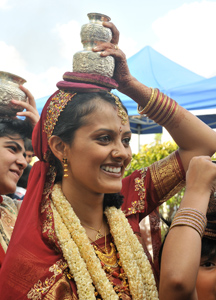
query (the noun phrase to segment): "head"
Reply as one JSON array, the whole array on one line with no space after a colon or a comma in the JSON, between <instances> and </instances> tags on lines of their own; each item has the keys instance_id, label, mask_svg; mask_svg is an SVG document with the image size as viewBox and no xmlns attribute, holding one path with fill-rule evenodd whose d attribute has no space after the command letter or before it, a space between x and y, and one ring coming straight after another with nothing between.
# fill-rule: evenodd
<instances>
[{"instance_id":1,"label":"head","mask_svg":"<svg viewBox=\"0 0 216 300\"><path fill-rule=\"evenodd\" d=\"M26 137L24 145L25 146L26 160L28 164L31 162L34 155L34 153L31 139L27 139Z\"/></svg>"},{"instance_id":2,"label":"head","mask_svg":"<svg viewBox=\"0 0 216 300\"><path fill-rule=\"evenodd\" d=\"M106 92L102 91L97 93L81 93L76 95L69 101L60 115L50 138L49 139L49 145L53 155L53 159L59 175L57 179L75 185L80 188L90 190L96 193L115 193L120 191L121 187L121 182L125 168L131 160L131 150L129 144L131 135L129 121L123 122L124 117L120 116L120 112L126 115L126 108L121 105L120 109L114 97ZM63 165L63 158L67 159L68 178L62 177Z\"/></svg>"},{"instance_id":3,"label":"head","mask_svg":"<svg viewBox=\"0 0 216 300\"><path fill-rule=\"evenodd\" d=\"M215 212L207 216L208 220L206 229L204 235L202 239L202 245L200 265L199 269L196 284L197 294L199 300L206 300L204 299L212 300L216 300L216 229Z\"/></svg>"},{"instance_id":4,"label":"head","mask_svg":"<svg viewBox=\"0 0 216 300\"><path fill-rule=\"evenodd\" d=\"M208 220L207 226L202 241L200 264L197 277L196 286L198 300L216 300L216 241L215 243L216 237L216 231L215 214L210 217L207 214L207 218L215 221L212 222ZM161 262L161 257L165 240L168 233L168 231L164 238L159 254L159 266ZM162 221L164 221L170 228L171 221L165 219L161 216Z\"/></svg>"},{"instance_id":5,"label":"head","mask_svg":"<svg viewBox=\"0 0 216 300\"><path fill-rule=\"evenodd\" d=\"M26 138L31 136L32 128L30 124L26 121L23 121L19 119L0 119L0 194L8 194L12 193L16 190L16 186L19 179L22 175L25 168L26 168L27 164L25 157L25 151L24 142Z\"/></svg>"}]
</instances>

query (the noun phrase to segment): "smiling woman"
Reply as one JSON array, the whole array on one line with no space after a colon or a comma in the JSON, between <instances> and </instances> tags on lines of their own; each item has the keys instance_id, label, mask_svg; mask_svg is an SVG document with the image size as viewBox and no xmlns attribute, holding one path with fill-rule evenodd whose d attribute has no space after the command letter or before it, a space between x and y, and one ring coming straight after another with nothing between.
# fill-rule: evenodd
<instances>
[{"instance_id":1,"label":"smiling woman","mask_svg":"<svg viewBox=\"0 0 216 300\"><path fill-rule=\"evenodd\" d=\"M10 194L15 192L17 183L27 165L25 154L24 141L27 137L31 137L32 128L30 124L27 122L22 121L18 119L0 119L0 196L0 263L0 267L5 255L15 223L20 206L21 202L19 201L13 200L9 197L4 195Z\"/></svg>"}]
</instances>

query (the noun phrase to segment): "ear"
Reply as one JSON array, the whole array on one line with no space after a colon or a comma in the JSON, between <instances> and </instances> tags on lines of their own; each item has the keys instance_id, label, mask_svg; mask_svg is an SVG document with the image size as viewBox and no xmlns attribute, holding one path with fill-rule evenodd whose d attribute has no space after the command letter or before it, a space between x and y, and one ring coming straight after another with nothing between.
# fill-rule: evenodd
<instances>
[{"instance_id":1,"label":"ear","mask_svg":"<svg viewBox=\"0 0 216 300\"><path fill-rule=\"evenodd\" d=\"M67 144L63 142L61 138L57 136L54 135L50 137L49 142L49 146L52 152L61 162L63 158L64 158L67 146Z\"/></svg>"}]
</instances>

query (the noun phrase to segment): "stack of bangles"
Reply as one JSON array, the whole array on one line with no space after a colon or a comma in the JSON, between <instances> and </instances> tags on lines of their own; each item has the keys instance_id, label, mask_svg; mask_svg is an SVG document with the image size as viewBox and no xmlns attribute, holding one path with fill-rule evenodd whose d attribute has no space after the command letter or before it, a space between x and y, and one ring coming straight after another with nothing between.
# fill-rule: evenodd
<instances>
[{"instance_id":1,"label":"stack of bangles","mask_svg":"<svg viewBox=\"0 0 216 300\"><path fill-rule=\"evenodd\" d=\"M152 90L151 96L145 108L144 108L139 105L138 105L137 109L139 114L143 115L144 114L149 118L153 120L157 123L162 126L168 125L172 120L177 112L178 106L177 102L172 99L158 90L159 89L153 89L152 87L151 91Z\"/></svg>"},{"instance_id":2,"label":"stack of bangles","mask_svg":"<svg viewBox=\"0 0 216 300\"><path fill-rule=\"evenodd\" d=\"M170 231L173 227L178 226L188 226L196 230L199 234L201 238L203 237L207 222L207 219L205 215L201 212L195 209L191 208L182 208L178 210L174 218L170 227Z\"/></svg>"}]
</instances>

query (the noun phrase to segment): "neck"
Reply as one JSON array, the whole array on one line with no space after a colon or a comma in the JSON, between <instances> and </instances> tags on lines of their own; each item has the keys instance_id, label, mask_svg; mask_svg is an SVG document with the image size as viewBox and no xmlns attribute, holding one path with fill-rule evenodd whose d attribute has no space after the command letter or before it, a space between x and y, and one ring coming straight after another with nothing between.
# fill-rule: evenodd
<instances>
[{"instance_id":1,"label":"neck","mask_svg":"<svg viewBox=\"0 0 216 300\"><path fill-rule=\"evenodd\" d=\"M99 229L103 221L104 216L103 213L103 204L104 194L97 194L90 191L87 191L80 188L74 188L68 185L63 180L62 185L62 189L63 193L68 201L71 205L74 211L82 224L85 225L93 227Z\"/></svg>"}]
</instances>

